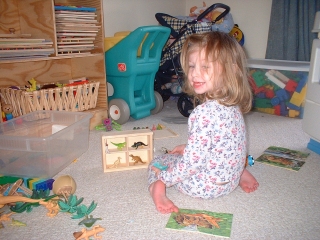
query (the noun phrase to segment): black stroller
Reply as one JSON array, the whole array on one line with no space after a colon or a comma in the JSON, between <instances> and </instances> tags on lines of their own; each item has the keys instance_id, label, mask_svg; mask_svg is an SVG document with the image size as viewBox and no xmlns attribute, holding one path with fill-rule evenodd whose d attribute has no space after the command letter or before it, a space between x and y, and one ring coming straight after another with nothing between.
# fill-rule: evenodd
<instances>
[{"instance_id":1,"label":"black stroller","mask_svg":"<svg viewBox=\"0 0 320 240\"><path fill-rule=\"evenodd\" d=\"M162 55L158 72L156 73L154 87L156 91L160 93L164 101L168 100L172 96L179 96L177 104L179 112L185 117L189 117L190 114L194 107L193 99L185 93L181 92L181 88L183 84L183 74L179 59L180 54L183 44L188 36L195 33L200 33L212 31L212 26L218 21L229 13L231 7L217 2L209 7L195 19L190 21L181 19L162 13L157 13L155 16L159 23L163 26L169 27L171 30L171 37L174 39L172 43L169 43L163 48ZM202 21L209 13L217 8L221 8L225 10L213 21ZM175 82L175 91L170 87L165 86L170 86L173 78Z\"/></svg>"}]
</instances>

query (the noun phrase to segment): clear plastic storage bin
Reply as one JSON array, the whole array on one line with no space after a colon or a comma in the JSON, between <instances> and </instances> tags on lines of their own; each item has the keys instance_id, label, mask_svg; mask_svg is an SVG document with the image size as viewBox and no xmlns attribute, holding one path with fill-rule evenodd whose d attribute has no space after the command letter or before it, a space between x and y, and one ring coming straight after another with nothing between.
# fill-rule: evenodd
<instances>
[{"instance_id":1,"label":"clear plastic storage bin","mask_svg":"<svg viewBox=\"0 0 320 240\"><path fill-rule=\"evenodd\" d=\"M66 167L74 160L83 154L88 149L89 139L89 124L92 113L60 111L36 111L13 119L0 124L0 175L39 178L51 178Z\"/></svg>"}]
</instances>

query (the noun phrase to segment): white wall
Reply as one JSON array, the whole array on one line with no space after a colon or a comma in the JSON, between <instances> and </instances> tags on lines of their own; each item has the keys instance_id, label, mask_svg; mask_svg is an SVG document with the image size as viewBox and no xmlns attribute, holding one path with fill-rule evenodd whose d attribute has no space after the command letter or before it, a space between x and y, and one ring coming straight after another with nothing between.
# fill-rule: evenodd
<instances>
[{"instance_id":1,"label":"white wall","mask_svg":"<svg viewBox=\"0 0 320 240\"><path fill-rule=\"evenodd\" d=\"M155 18L155 13L162 12L173 16L184 15L188 15L190 7L195 6L202 6L202 0L103 0L104 10L104 22L105 36L113 36L114 32L125 31L131 31L140 26L147 25L154 25L158 24ZM239 25L245 36L245 42L244 46L249 58L265 58L271 9L272 0L220 0L218 1L206 1L207 6L219 2L230 6L232 15L235 23Z\"/></svg>"},{"instance_id":2,"label":"white wall","mask_svg":"<svg viewBox=\"0 0 320 240\"><path fill-rule=\"evenodd\" d=\"M114 32L125 31L131 31L141 26L150 25L159 25L155 17L156 13L160 12L175 16L185 14L186 4L185 0L103 0L104 17L104 21L105 37L113 36Z\"/></svg>"}]
</instances>

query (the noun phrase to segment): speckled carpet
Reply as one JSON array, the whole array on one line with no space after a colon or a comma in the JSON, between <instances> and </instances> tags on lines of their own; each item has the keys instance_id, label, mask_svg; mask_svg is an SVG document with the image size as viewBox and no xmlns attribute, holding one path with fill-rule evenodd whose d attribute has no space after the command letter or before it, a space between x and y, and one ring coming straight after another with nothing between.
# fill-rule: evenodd
<instances>
[{"instance_id":1,"label":"speckled carpet","mask_svg":"<svg viewBox=\"0 0 320 240\"><path fill-rule=\"evenodd\" d=\"M195 199L181 194L170 188L167 192L168 196L181 208L186 208L234 214L230 239L243 240L305 240L310 239L315 240L320 238L320 156L306 148L309 138L302 130L302 120L276 116L256 112L252 112L245 116L248 132L249 143L248 147L249 153L256 158L262 154L264 150L270 146L278 146L311 153L300 170L296 172L263 164L256 162L254 166L249 168L260 184L259 189L255 192L248 194L238 188L228 196L212 200ZM135 239L222 239L204 234L168 230L164 228L170 216L158 213L147 190L147 173L145 169L104 173L102 168L101 149L101 137L106 132L96 131L91 131L89 149L75 162L71 164L54 178L67 174L73 176L77 184L76 196L85 198L83 203L88 206L93 200L98 204L92 215L97 218L103 218L96 223L107 229L99 235L106 240L113 239L118 240ZM0 240L44 239L49 240L74 239L73 232L80 231L84 227L78 225L79 220L71 219L71 215L64 213L60 213L54 218L46 217L46 208L38 207L29 213L13 214L14 219L24 222L28 225L23 227L11 226L9 222L4 223L5 228L0 229ZM130 130L134 127L145 127L160 123L177 133L177 137L154 140L155 155L162 154L161 148L165 147L169 149L178 144L185 143L187 131L187 120L178 111L174 100L170 100L165 103L164 109L158 114L139 120L131 120L122 126L122 130Z\"/></svg>"}]
</instances>

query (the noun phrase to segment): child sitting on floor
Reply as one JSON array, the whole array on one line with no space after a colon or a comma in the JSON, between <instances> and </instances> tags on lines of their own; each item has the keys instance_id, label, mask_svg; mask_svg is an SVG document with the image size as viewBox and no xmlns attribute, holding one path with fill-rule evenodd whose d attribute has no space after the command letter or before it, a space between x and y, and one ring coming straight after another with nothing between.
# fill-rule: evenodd
<instances>
[{"instance_id":1,"label":"child sitting on floor","mask_svg":"<svg viewBox=\"0 0 320 240\"><path fill-rule=\"evenodd\" d=\"M244 51L237 41L226 33L218 32L208 32L201 34L194 34L188 37L183 47L180 58L182 67L187 80L184 86L184 91L200 103L191 113L188 120L188 137L187 144L177 146L167 154L157 157L150 163L148 180L150 192L157 210L162 213L178 212L178 208L166 195L166 187L173 186L181 192L193 197L208 199L226 195L233 191L238 185L246 192L251 192L257 190L259 184L252 174L245 167L247 151L246 129L243 114L251 111L252 93L247 79L246 58ZM161 170L152 165L156 163L167 166L167 170Z\"/></svg>"}]
</instances>

